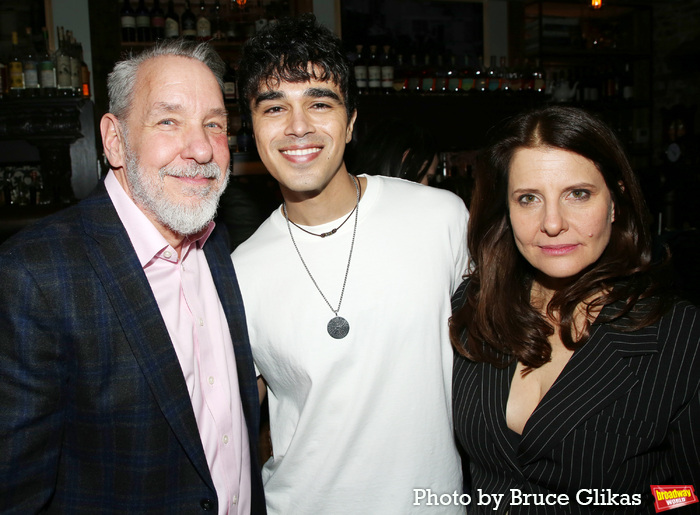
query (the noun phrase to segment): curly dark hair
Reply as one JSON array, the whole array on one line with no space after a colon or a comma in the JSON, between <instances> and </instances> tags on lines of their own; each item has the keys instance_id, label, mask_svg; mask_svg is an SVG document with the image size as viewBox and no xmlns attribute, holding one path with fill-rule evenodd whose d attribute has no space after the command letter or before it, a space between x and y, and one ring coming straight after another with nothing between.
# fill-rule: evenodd
<instances>
[{"instance_id":1,"label":"curly dark hair","mask_svg":"<svg viewBox=\"0 0 700 515\"><path fill-rule=\"evenodd\" d=\"M530 293L535 271L516 248L508 211L507 194L509 167L515 152L520 149L546 147L571 151L593 162L602 175L614 202L615 218L609 243L600 258L568 285L555 293L547 308L549 314L557 312L560 320L560 335L565 346L572 350L581 346L589 336L589 323L576 340L572 332L576 310L583 305L590 312L603 306L621 301L622 308L610 322L627 317L622 330L635 330L656 322L666 308L666 296L660 295L661 302L644 302L644 308L634 309L639 300L663 293L657 274L666 269L653 263L649 223L650 219L640 185L616 135L605 123L586 111L574 107L550 106L518 114L496 132L497 139L479 155L467 237L472 266L464 307L454 313L450 323L452 340L458 352L473 360L504 367L516 359L529 369L547 364L552 354L547 338L556 330L530 302ZM465 332L467 342L460 341Z\"/></svg>"},{"instance_id":2,"label":"curly dark hair","mask_svg":"<svg viewBox=\"0 0 700 515\"><path fill-rule=\"evenodd\" d=\"M238 69L238 84L240 108L243 116L250 117L251 113L250 104L256 99L263 85L273 86L283 82L300 83L313 79L321 81L331 81L340 88L349 119L357 108L357 94L355 85L351 75L351 67L348 59L342 49L342 43L330 30L318 24L314 15L307 13L295 18L280 19L277 23L271 24L246 42L243 47Z\"/></svg>"}]
</instances>

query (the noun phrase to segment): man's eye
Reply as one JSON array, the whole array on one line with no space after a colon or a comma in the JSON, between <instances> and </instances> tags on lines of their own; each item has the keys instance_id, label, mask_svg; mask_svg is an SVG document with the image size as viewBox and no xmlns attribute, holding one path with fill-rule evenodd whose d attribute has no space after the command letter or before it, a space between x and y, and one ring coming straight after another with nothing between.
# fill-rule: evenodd
<instances>
[{"instance_id":1,"label":"man's eye","mask_svg":"<svg viewBox=\"0 0 700 515\"><path fill-rule=\"evenodd\" d=\"M159 125L173 125L174 123L174 121L170 119L165 119L165 120L158 121Z\"/></svg>"},{"instance_id":2,"label":"man's eye","mask_svg":"<svg viewBox=\"0 0 700 515\"><path fill-rule=\"evenodd\" d=\"M273 107L266 108L263 112L266 114L274 114L279 112L282 110L281 107L277 106L273 106Z\"/></svg>"}]
</instances>

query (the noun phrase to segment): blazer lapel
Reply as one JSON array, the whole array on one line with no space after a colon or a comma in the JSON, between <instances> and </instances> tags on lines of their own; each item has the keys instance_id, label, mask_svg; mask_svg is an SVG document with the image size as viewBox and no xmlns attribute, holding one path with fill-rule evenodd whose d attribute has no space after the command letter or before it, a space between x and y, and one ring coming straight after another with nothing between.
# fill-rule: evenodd
<instances>
[{"instance_id":1,"label":"blazer lapel","mask_svg":"<svg viewBox=\"0 0 700 515\"><path fill-rule=\"evenodd\" d=\"M102 184L97 193L80 204L84 211L83 224L87 236L86 241L87 256L102 284L124 331L125 336L159 406L185 451L203 479L214 489L188 392L179 362L152 291L127 234Z\"/></svg>"},{"instance_id":2,"label":"blazer lapel","mask_svg":"<svg viewBox=\"0 0 700 515\"><path fill-rule=\"evenodd\" d=\"M525 465L537 459L563 439L578 425L629 391L639 381L627 363L627 357L657 352L657 330L652 327L629 333L619 332L608 325L594 324L588 341L574 353L562 372L533 413L525 426L518 452L518 458L521 465ZM602 313L607 316L614 308L606 307Z\"/></svg>"},{"instance_id":3,"label":"blazer lapel","mask_svg":"<svg viewBox=\"0 0 700 515\"><path fill-rule=\"evenodd\" d=\"M488 364L480 364L484 377L482 383L484 387L481 391L481 403L488 430L503 456L514 471L519 471L520 467L516 460L516 449L513 445L513 440L508 433L509 429L506 422L506 408L512 377L515 371L516 362L505 368L497 368Z\"/></svg>"}]
</instances>

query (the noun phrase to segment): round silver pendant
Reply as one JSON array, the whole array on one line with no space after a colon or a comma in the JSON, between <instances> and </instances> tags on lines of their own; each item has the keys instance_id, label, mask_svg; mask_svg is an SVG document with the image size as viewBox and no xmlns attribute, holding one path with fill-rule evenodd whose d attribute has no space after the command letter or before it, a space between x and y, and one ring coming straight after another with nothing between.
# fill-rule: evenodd
<instances>
[{"instance_id":1,"label":"round silver pendant","mask_svg":"<svg viewBox=\"0 0 700 515\"><path fill-rule=\"evenodd\" d=\"M339 316L335 316L334 318L330 320L327 326L327 330L330 336L336 339L342 339L348 334L349 330L349 324L345 318Z\"/></svg>"}]
</instances>

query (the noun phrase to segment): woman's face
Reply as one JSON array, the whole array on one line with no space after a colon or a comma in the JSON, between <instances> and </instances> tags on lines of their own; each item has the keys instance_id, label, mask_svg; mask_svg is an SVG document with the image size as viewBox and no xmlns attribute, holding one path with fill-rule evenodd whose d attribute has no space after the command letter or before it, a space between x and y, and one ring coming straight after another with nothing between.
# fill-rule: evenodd
<instances>
[{"instance_id":1,"label":"woman's face","mask_svg":"<svg viewBox=\"0 0 700 515\"><path fill-rule=\"evenodd\" d=\"M556 283L570 279L598 260L609 242L614 215L614 204L609 190L601 173L591 161L573 152L547 147L521 148L515 152L510 164L508 184L508 201L510 220L517 248L522 255L539 273L539 283Z\"/></svg>"}]
</instances>

